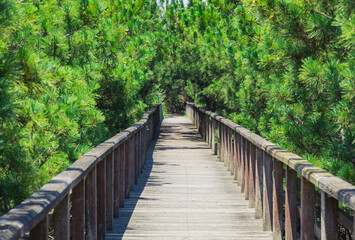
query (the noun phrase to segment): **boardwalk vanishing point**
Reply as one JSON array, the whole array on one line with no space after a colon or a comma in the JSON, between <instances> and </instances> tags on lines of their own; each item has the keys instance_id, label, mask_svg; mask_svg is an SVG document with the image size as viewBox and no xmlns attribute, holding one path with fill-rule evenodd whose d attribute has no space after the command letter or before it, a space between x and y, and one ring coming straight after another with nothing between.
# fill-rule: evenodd
<instances>
[{"instance_id":1,"label":"boardwalk vanishing point","mask_svg":"<svg viewBox=\"0 0 355 240\"><path fill-rule=\"evenodd\" d=\"M158 139L153 141L149 148L145 167L137 182L130 194L130 198L125 200L124 208L119 209L119 218L114 220L113 230L106 233L106 239L112 240L121 239L235 239L241 240L258 239L272 239L272 232L263 231L262 219L255 219L255 208L249 208L249 204L237 183L224 165L211 150L201 137L189 119L182 116L171 116L163 120Z\"/></svg>"}]
</instances>

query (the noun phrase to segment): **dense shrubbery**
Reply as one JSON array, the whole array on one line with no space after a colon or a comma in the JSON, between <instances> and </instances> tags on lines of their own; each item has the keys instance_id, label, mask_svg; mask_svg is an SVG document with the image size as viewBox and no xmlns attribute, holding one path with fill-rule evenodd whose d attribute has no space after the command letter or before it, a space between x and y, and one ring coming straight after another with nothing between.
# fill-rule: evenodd
<instances>
[{"instance_id":1,"label":"dense shrubbery","mask_svg":"<svg viewBox=\"0 0 355 240\"><path fill-rule=\"evenodd\" d=\"M354 2L345 0L331 1L282 0L264 1L253 0L237 1L218 1L210 0L207 5L203 2L193 1L188 9L181 9L177 6L168 9L165 19L170 36L166 36L173 43L165 46L165 62L170 71L154 71L160 79L179 88L181 95L225 116L289 150L302 155L312 162L355 184L354 153L355 69ZM169 97L171 102L178 100L175 94Z\"/></svg>"},{"instance_id":2,"label":"dense shrubbery","mask_svg":"<svg viewBox=\"0 0 355 240\"><path fill-rule=\"evenodd\" d=\"M314 163L351 182L355 183L354 158L354 58L354 37L355 17L353 1L259 0L232 1L228 0L191 1L185 9L180 1L175 1L129 0L109 1L105 0L31 1L0 0L0 136L0 213L9 209L43 184L96 144L133 122L151 105L163 100L169 111L180 111L184 100L194 101L224 115L289 150L301 154Z\"/></svg>"},{"instance_id":3,"label":"dense shrubbery","mask_svg":"<svg viewBox=\"0 0 355 240\"><path fill-rule=\"evenodd\" d=\"M158 5L153 1L99 1L93 0L43 1L16 1L0 0L0 81L0 213L6 211L42 185L95 145L121 129L133 123L146 110L147 104L155 104L159 99L148 81L151 75L150 65L157 49L154 45L157 30L161 29Z\"/></svg>"}]
</instances>

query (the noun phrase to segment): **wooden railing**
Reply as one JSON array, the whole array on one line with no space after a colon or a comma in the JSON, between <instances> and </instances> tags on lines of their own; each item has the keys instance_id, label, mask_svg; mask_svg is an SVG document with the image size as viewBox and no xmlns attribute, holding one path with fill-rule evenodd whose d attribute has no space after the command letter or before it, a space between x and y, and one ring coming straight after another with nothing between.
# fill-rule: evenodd
<instances>
[{"instance_id":1,"label":"wooden railing","mask_svg":"<svg viewBox=\"0 0 355 240\"><path fill-rule=\"evenodd\" d=\"M255 209L255 217L263 219L263 227L265 231L273 231L274 239L309 239L336 240L341 235L348 239L354 239L355 227L354 213L355 207L355 187L348 183L313 165L299 156L287 151L251 132L241 126L191 103L186 103L186 110L189 117L215 154L219 156L234 176L249 202L249 206ZM351 209L353 217L345 213L338 208L339 200Z\"/></svg>"},{"instance_id":2,"label":"wooden railing","mask_svg":"<svg viewBox=\"0 0 355 240\"><path fill-rule=\"evenodd\" d=\"M147 112L139 122L99 145L76 161L67 169L55 177L30 197L4 215L0 219L0 239L17 239L29 235L30 239L47 239L50 234L56 239L105 239L106 230L112 229L113 218L119 216L119 208L124 205L124 199L128 197L131 189L136 182L145 162L145 158L148 147L155 133L161 118L161 104L157 104L151 111Z\"/></svg>"}]
</instances>

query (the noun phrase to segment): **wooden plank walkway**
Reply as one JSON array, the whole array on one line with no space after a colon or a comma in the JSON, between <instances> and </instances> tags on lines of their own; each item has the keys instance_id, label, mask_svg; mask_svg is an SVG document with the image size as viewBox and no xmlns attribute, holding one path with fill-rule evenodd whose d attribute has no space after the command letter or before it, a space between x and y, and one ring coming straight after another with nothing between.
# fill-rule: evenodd
<instances>
[{"instance_id":1,"label":"wooden plank walkway","mask_svg":"<svg viewBox=\"0 0 355 240\"><path fill-rule=\"evenodd\" d=\"M262 231L262 220L254 217L255 213L254 209L248 208L249 204L223 163L216 157L201 138L189 119L181 116L174 116L163 120L158 141L153 142L149 150L146 166L131 194L130 199L126 199L124 208L120 209L119 218L115 219L113 231L107 232L106 239L235 239L241 240L252 239L272 239L272 233Z\"/></svg>"}]
</instances>

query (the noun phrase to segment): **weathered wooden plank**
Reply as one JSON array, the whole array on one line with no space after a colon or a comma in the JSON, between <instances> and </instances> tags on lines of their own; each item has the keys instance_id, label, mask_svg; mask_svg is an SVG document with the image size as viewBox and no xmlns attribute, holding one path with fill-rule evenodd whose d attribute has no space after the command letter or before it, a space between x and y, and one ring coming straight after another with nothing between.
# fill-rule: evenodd
<instances>
[{"instance_id":1,"label":"weathered wooden plank","mask_svg":"<svg viewBox=\"0 0 355 240\"><path fill-rule=\"evenodd\" d=\"M338 220L338 201L327 194L323 192L321 192L321 239L324 240L331 240L338 239L337 218Z\"/></svg>"},{"instance_id":2,"label":"weathered wooden plank","mask_svg":"<svg viewBox=\"0 0 355 240\"><path fill-rule=\"evenodd\" d=\"M256 152L255 177L255 215L256 219L262 218L263 214L262 204L263 196L263 159L262 155L263 155L262 151L258 148L256 148Z\"/></svg>"},{"instance_id":3,"label":"weathered wooden plank","mask_svg":"<svg viewBox=\"0 0 355 240\"><path fill-rule=\"evenodd\" d=\"M85 238L85 188L84 181L81 181L74 187L71 195L72 209L72 215L71 236L73 240L84 240Z\"/></svg>"},{"instance_id":4,"label":"weathered wooden plank","mask_svg":"<svg viewBox=\"0 0 355 240\"><path fill-rule=\"evenodd\" d=\"M61 202L58 204L54 210L54 218L53 216L54 222L54 235L55 239L62 240L69 240L70 238L70 220L69 216L70 206L70 198L68 194L67 196L63 198Z\"/></svg>"},{"instance_id":5,"label":"weathered wooden plank","mask_svg":"<svg viewBox=\"0 0 355 240\"><path fill-rule=\"evenodd\" d=\"M273 164L272 157L268 154L264 152L263 153L263 227L264 231L272 231L273 208L273 179L272 175L273 169Z\"/></svg>"},{"instance_id":6,"label":"weathered wooden plank","mask_svg":"<svg viewBox=\"0 0 355 240\"><path fill-rule=\"evenodd\" d=\"M33 240L47 240L48 238L49 220L48 214L44 219L37 224L30 232L30 239Z\"/></svg>"},{"instance_id":7,"label":"weathered wooden plank","mask_svg":"<svg viewBox=\"0 0 355 240\"><path fill-rule=\"evenodd\" d=\"M296 240L297 238L297 183L297 173L292 169L288 167L286 167L286 181L285 202L285 239L288 240Z\"/></svg>"},{"instance_id":8,"label":"weathered wooden plank","mask_svg":"<svg viewBox=\"0 0 355 240\"><path fill-rule=\"evenodd\" d=\"M85 200L86 208L85 217L86 225L85 238L89 240L93 240L97 239L97 194L96 173L96 167L86 176L85 181Z\"/></svg>"},{"instance_id":9,"label":"weathered wooden plank","mask_svg":"<svg viewBox=\"0 0 355 240\"><path fill-rule=\"evenodd\" d=\"M315 212L315 200L314 193L315 189L313 184L303 177L301 179L301 204L300 223L301 239L308 240L314 240L314 228L315 216L314 218Z\"/></svg>"},{"instance_id":10,"label":"weathered wooden plank","mask_svg":"<svg viewBox=\"0 0 355 240\"><path fill-rule=\"evenodd\" d=\"M101 240L105 239L106 229L106 159L101 160L97 165L97 239Z\"/></svg>"},{"instance_id":11,"label":"weathered wooden plank","mask_svg":"<svg viewBox=\"0 0 355 240\"><path fill-rule=\"evenodd\" d=\"M278 160L273 159L273 164L274 168L273 175L273 229L274 239L282 239L283 215L283 179L284 173L283 166L282 162L276 161Z\"/></svg>"},{"instance_id":12,"label":"weathered wooden plank","mask_svg":"<svg viewBox=\"0 0 355 240\"><path fill-rule=\"evenodd\" d=\"M105 161L106 163L106 183L105 181L106 187L106 197L105 195L106 201L106 229L111 230L113 226L114 208L114 170L115 172L114 165L114 160L115 156L114 155L114 150L112 153L107 156Z\"/></svg>"},{"instance_id":13,"label":"weathered wooden plank","mask_svg":"<svg viewBox=\"0 0 355 240\"><path fill-rule=\"evenodd\" d=\"M115 220L115 228L106 234L108 239L124 239L128 238L147 239L259 239L272 239L272 233L262 231L262 220L255 220L254 211L248 207L248 201L244 200L244 196L238 190L233 178L220 161L207 148L207 144L198 139L197 131L187 133L191 127L182 116L164 119L161 136L157 143L155 149L151 146L145 168L138 181L138 185L134 186L130 199L126 200L125 208L120 209L120 217ZM167 126L178 127L170 129Z\"/></svg>"}]
</instances>

